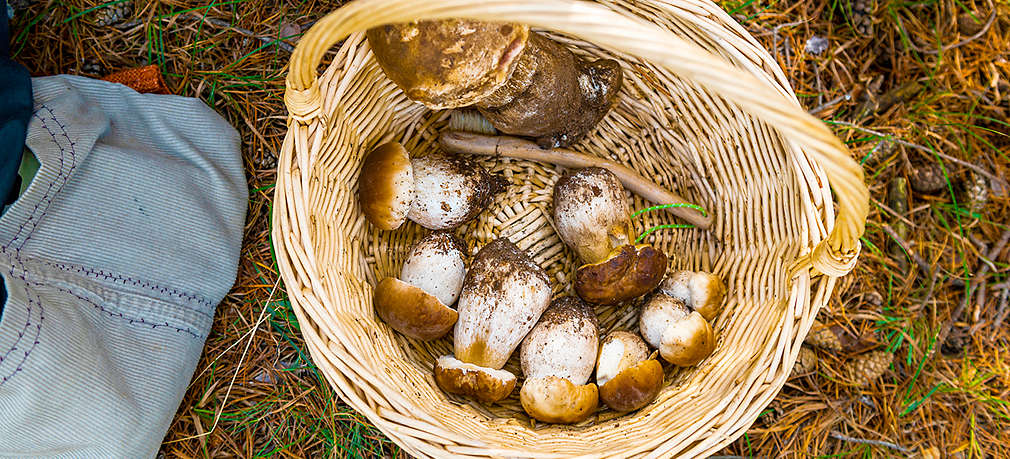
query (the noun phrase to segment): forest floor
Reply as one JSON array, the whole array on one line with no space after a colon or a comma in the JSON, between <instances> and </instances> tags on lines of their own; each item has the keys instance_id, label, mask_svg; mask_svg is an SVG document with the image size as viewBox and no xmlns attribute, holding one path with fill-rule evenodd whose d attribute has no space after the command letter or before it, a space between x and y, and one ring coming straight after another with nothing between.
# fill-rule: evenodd
<instances>
[{"instance_id":1,"label":"forest floor","mask_svg":"<svg viewBox=\"0 0 1010 459\"><path fill-rule=\"evenodd\" d=\"M833 128L863 166L872 197L860 264L839 285L790 380L747 433L719 454L746 457L1010 457L1010 318L1010 278L1007 174L1010 170L1010 3L975 0L727 0L718 3L753 34L779 62L803 105ZM248 219L238 282L219 308L201 363L161 449L167 457L396 457L404 454L361 416L337 400L307 356L298 325L278 283L269 230L276 160L285 132L284 79L291 48L314 21L340 4L334 0L160 0L147 2L68 0L12 0L15 57L37 76L60 73L98 77L123 69L158 63L172 93L202 99L239 129L249 185Z\"/></svg>"}]
</instances>

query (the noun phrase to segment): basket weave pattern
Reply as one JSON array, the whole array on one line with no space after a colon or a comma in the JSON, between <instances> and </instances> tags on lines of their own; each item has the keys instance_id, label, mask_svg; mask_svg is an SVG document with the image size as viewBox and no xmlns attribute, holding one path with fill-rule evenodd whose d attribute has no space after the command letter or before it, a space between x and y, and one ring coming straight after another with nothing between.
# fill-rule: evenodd
<instances>
[{"instance_id":1,"label":"basket weave pattern","mask_svg":"<svg viewBox=\"0 0 1010 459\"><path fill-rule=\"evenodd\" d=\"M716 5L701 1L606 1L596 2L513 0L357 0L324 18L301 40L293 56L285 99L290 112L288 130L279 164L273 235L280 269L312 358L339 396L410 453L422 456L608 456L692 457L714 452L743 434L784 383L817 310L827 302L837 277L849 272L855 262L869 201L860 170L828 128L802 111L782 73L768 54ZM398 140L415 156L437 151L438 133L447 128L449 112L434 112L408 100L384 75L371 54L362 31L386 23L436 17L465 17L528 23L587 56L617 58L626 70L620 102L592 134L571 149L617 160L715 214L713 228L657 231L646 239L670 254L671 268L713 271L727 281L727 306L714 324L719 340L715 353L695 368L667 370L667 386L651 405L627 416L604 410L578 426L532 425L515 396L491 407L442 393L434 384L430 369L438 356L452 353L451 337L426 343L405 338L382 323L372 311L372 287L385 276L396 276L410 245L427 232L412 222L393 232L377 231L366 222L357 202L356 183L362 156L384 141ZM477 219L456 230L473 252L495 238L507 237L531 255L551 276L555 295L568 292L578 259L557 237L550 218L552 186L562 171L550 165L523 161L481 159L486 169L504 175L512 185ZM597 307L602 335L613 329L637 329L637 306ZM677 220L665 212L652 212L635 220L638 231ZM327 50L344 39L322 76L315 73ZM652 204L629 194L635 209ZM505 368L521 376L516 357Z\"/></svg>"}]
</instances>

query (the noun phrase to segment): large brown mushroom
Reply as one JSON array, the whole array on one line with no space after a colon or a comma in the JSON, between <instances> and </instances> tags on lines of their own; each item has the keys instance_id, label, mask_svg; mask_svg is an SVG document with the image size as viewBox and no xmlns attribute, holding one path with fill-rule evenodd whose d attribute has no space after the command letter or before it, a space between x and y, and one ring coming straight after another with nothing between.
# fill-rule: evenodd
<instances>
[{"instance_id":1,"label":"large brown mushroom","mask_svg":"<svg viewBox=\"0 0 1010 459\"><path fill-rule=\"evenodd\" d=\"M412 159L400 143L390 142L375 148L364 160L358 182L360 203L366 218L379 229L386 230L396 229L408 218L425 228L439 230L454 228L474 218L489 205L494 195L504 189L504 179L490 174L476 162L459 156L436 153Z\"/></svg>"},{"instance_id":2,"label":"large brown mushroom","mask_svg":"<svg viewBox=\"0 0 1010 459\"><path fill-rule=\"evenodd\" d=\"M470 269L465 277L457 308L459 316L454 333L454 356L445 356L436 361L434 371L437 384L446 392L473 397L486 402L495 402L508 396L515 384L515 377L503 368L509 357L525 336L535 325L550 302L551 290L548 276L528 255L506 239L497 239L484 246L474 258Z\"/></svg>"},{"instance_id":3,"label":"large brown mushroom","mask_svg":"<svg viewBox=\"0 0 1010 459\"><path fill-rule=\"evenodd\" d=\"M616 331L608 334L601 344L596 367L596 376L601 401L615 411L624 412L636 410L650 403L658 394L664 381L664 374L661 364L650 357L647 345L638 335L625 331Z\"/></svg>"},{"instance_id":4,"label":"large brown mushroom","mask_svg":"<svg viewBox=\"0 0 1010 459\"><path fill-rule=\"evenodd\" d=\"M612 304L642 296L655 288L662 280L667 267L667 257L663 252L647 244L636 244L630 220L630 211L622 184L614 174L603 168L591 167L563 175L554 186L554 220L560 238L577 253L584 263L576 272L575 292L586 301L597 304Z\"/></svg>"},{"instance_id":5,"label":"large brown mushroom","mask_svg":"<svg viewBox=\"0 0 1010 459\"><path fill-rule=\"evenodd\" d=\"M535 419L550 423L578 423L594 413L598 405L598 392L595 384L587 382L592 373L596 358L598 342L598 324L594 311L579 298L569 296L554 301L523 341L520 353L521 365L526 378L520 393L520 401L525 411Z\"/></svg>"},{"instance_id":6,"label":"large brown mushroom","mask_svg":"<svg viewBox=\"0 0 1010 459\"><path fill-rule=\"evenodd\" d=\"M571 144L586 135L614 105L622 82L622 71L617 61L606 59L589 62L578 57L566 47L519 24L482 22L462 19L448 19L387 25L371 29L365 33L376 59L388 77L402 89L408 97L433 109L455 108L473 105L500 131L510 134L534 137L544 148Z\"/></svg>"},{"instance_id":7,"label":"large brown mushroom","mask_svg":"<svg viewBox=\"0 0 1010 459\"><path fill-rule=\"evenodd\" d=\"M437 339L445 335L456 322L458 315L451 307L458 297L465 274L465 247L459 239L447 232L434 232L414 244L402 268L399 279L391 277L384 278L375 288L373 302L377 315L391 327L404 335L423 340Z\"/></svg>"}]
</instances>

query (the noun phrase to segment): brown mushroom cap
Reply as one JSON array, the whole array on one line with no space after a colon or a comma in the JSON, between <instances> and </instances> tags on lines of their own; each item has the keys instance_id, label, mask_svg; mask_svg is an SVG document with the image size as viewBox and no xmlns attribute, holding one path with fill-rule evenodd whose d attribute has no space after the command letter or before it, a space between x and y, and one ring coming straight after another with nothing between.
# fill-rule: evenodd
<instances>
[{"instance_id":1,"label":"brown mushroom cap","mask_svg":"<svg viewBox=\"0 0 1010 459\"><path fill-rule=\"evenodd\" d=\"M513 374L505 370L488 368L462 362L450 356L442 356L435 361L434 368L434 376L437 385L446 392L471 397L487 403L493 403L508 397L514 388L517 380Z\"/></svg>"},{"instance_id":2,"label":"brown mushroom cap","mask_svg":"<svg viewBox=\"0 0 1010 459\"><path fill-rule=\"evenodd\" d=\"M461 156L437 153L415 158L411 161L414 179L413 188L413 200L407 218L428 229L439 230L454 228L474 218L490 204L496 194L504 190L505 186L504 179L497 175L491 175L475 161Z\"/></svg>"},{"instance_id":3,"label":"brown mushroom cap","mask_svg":"<svg viewBox=\"0 0 1010 459\"><path fill-rule=\"evenodd\" d=\"M629 216L630 210L624 188L617 176L608 170L597 167L589 167L565 174L556 182L553 192L553 213L556 229L561 239L578 254L584 263L596 263L608 257L615 248L633 243L634 239Z\"/></svg>"},{"instance_id":4,"label":"brown mushroom cap","mask_svg":"<svg viewBox=\"0 0 1010 459\"><path fill-rule=\"evenodd\" d=\"M502 368L514 350L533 327L550 303L551 291L549 278L540 266L508 239L501 238L488 243L474 257L466 276L457 306L459 318L454 331L454 344L455 356L461 361L491 368Z\"/></svg>"},{"instance_id":5,"label":"brown mushroom cap","mask_svg":"<svg viewBox=\"0 0 1010 459\"><path fill-rule=\"evenodd\" d=\"M520 351L520 362L524 375L528 378L555 376L567 379L576 385L584 385L592 374L595 365L599 342L597 317L593 309L578 297L567 296L555 300L542 315L539 322L527 335L523 341Z\"/></svg>"},{"instance_id":6,"label":"brown mushroom cap","mask_svg":"<svg viewBox=\"0 0 1010 459\"><path fill-rule=\"evenodd\" d=\"M624 412L640 409L654 400L662 388L664 380L664 374L661 364L655 360L644 360L631 367L621 371L614 377L598 388L601 401L615 411Z\"/></svg>"},{"instance_id":7,"label":"brown mushroom cap","mask_svg":"<svg viewBox=\"0 0 1010 459\"><path fill-rule=\"evenodd\" d=\"M449 332L457 320L457 312L446 306L434 296L417 287L388 276L375 287L373 302L376 313L383 321L395 330L407 336L423 340L433 340L443 336Z\"/></svg>"},{"instance_id":8,"label":"brown mushroom cap","mask_svg":"<svg viewBox=\"0 0 1010 459\"><path fill-rule=\"evenodd\" d=\"M367 30L366 35L375 57L387 76L403 90L408 97L433 109L444 109L468 106L497 90L509 77L528 40L529 30L527 26L518 24L482 22L462 19L450 19L387 25Z\"/></svg>"},{"instance_id":9,"label":"brown mushroom cap","mask_svg":"<svg viewBox=\"0 0 1010 459\"><path fill-rule=\"evenodd\" d=\"M416 286L433 295L446 306L454 304L459 295L466 272L466 266L465 262L466 250L465 246L460 239L450 232L438 231L431 233L414 244L411 248L408 256L402 267L399 278L406 283Z\"/></svg>"},{"instance_id":10,"label":"brown mushroom cap","mask_svg":"<svg viewBox=\"0 0 1010 459\"><path fill-rule=\"evenodd\" d=\"M615 250L605 259L597 263L584 265L578 268L574 285L576 293L587 302L598 304L612 304L639 297L653 290L662 280L667 267L667 257L663 252L646 243L637 246L625 245Z\"/></svg>"},{"instance_id":11,"label":"brown mushroom cap","mask_svg":"<svg viewBox=\"0 0 1010 459\"><path fill-rule=\"evenodd\" d=\"M714 332L710 325L698 312L689 310L683 301L658 292L651 297L644 307L640 317L640 326L642 335L649 344L658 348L663 359L678 366L688 366L695 365L713 352L716 344Z\"/></svg>"},{"instance_id":12,"label":"brown mushroom cap","mask_svg":"<svg viewBox=\"0 0 1010 459\"><path fill-rule=\"evenodd\" d=\"M601 342L596 364L596 382L601 388L611 379L624 370L632 367L649 358L649 350L647 345L637 334L626 331L612 331Z\"/></svg>"},{"instance_id":13,"label":"brown mushroom cap","mask_svg":"<svg viewBox=\"0 0 1010 459\"><path fill-rule=\"evenodd\" d=\"M542 422L567 424L576 423L584 420L596 411L599 401L598 387L593 383L577 386L567 379L554 376L547 377L527 379L524 383L520 392L520 401L525 411L532 417Z\"/></svg>"},{"instance_id":14,"label":"brown mushroom cap","mask_svg":"<svg viewBox=\"0 0 1010 459\"><path fill-rule=\"evenodd\" d=\"M661 292L672 297L679 299L685 302L687 306L698 312L708 321L714 320L722 310L726 288L722 279L715 275L707 272L677 271L669 275L661 284L659 288Z\"/></svg>"},{"instance_id":15,"label":"brown mushroom cap","mask_svg":"<svg viewBox=\"0 0 1010 459\"><path fill-rule=\"evenodd\" d=\"M398 142L391 142L380 145L370 152L364 159L358 181L359 202L368 221L383 231L397 229L406 219L413 201L414 175L408 152Z\"/></svg>"}]
</instances>

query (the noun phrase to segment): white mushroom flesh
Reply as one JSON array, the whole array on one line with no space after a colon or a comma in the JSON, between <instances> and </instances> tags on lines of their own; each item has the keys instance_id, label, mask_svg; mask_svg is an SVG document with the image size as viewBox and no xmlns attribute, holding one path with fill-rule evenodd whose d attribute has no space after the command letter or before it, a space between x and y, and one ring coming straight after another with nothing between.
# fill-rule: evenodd
<instances>
[{"instance_id":1,"label":"white mushroom flesh","mask_svg":"<svg viewBox=\"0 0 1010 459\"><path fill-rule=\"evenodd\" d=\"M664 332L674 323L685 319L691 312L681 300L662 294L655 294L647 303L642 310L640 318L640 331L642 336L651 346L658 348L662 346Z\"/></svg>"},{"instance_id":2,"label":"white mushroom flesh","mask_svg":"<svg viewBox=\"0 0 1010 459\"><path fill-rule=\"evenodd\" d=\"M486 183L488 175L475 164L442 154L433 154L412 159L414 183L414 199L408 215L409 219L426 228L435 230L453 228L472 218L486 205L490 186Z\"/></svg>"},{"instance_id":3,"label":"white mushroom flesh","mask_svg":"<svg viewBox=\"0 0 1010 459\"><path fill-rule=\"evenodd\" d=\"M419 241L413 246L410 253L401 270L400 280L415 286L434 296L446 306L451 306L458 298L466 272L464 253L457 240L450 233L436 232Z\"/></svg>"},{"instance_id":4,"label":"white mushroom flesh","mask_svg":"<svg viewBox=\"0 0 1010 459\"><path fill-rule=\"evenodd\" d=\"M521 365L525 376L529 379L552 376L567 379L574 385L584 385L592 375L595 364L599 341L597 324L595 314L587 305L576 297L566 297L556 301L544 314L537 326L532 329L523 342L520 354Z\"/></svg>"},{"instance_id":5,"label":"white mushroom flesh","mask_svg":"<svg viewBox=\"0 0 1010 459\"><path fill-rule=\"evenodd\" d=\"M644 341L633 333L619 331L611 333L606 337L601 345L598 360L596 377L598 386L602 386L621 372L649 358L648 349Z\"/></svg>"}]
</instances>

